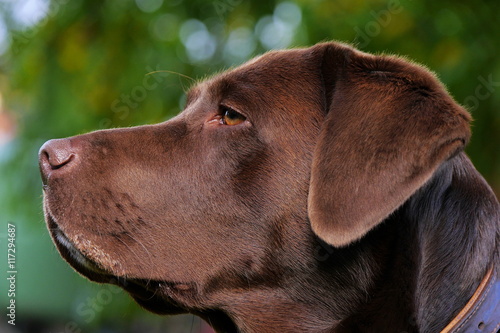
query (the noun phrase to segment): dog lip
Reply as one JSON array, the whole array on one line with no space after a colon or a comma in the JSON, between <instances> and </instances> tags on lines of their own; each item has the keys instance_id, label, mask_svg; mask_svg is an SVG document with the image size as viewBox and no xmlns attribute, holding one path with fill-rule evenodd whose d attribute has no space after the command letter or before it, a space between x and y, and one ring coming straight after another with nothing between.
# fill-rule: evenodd
<instances>
[{"instance_id":1,"label":"dog lip","mask_svg":"<svg viewBox=\"0 0 500 333\"><path fill-rule=\"evenodd\" d=\"M47 225L52 236L53 240L63 257L80 273L92 279L91 276L97 278L97 280L105 280L108 278L113 276L110 272L102 268L96 263L84 255L73 243L70 239L59 226L54 216L46 209L46 217Z\"/></svg>"},{"instance_id":2,"label":"dog lip","mask_svg":"<svg viewBox=\"0 0 500 333\"><path fill-rule=\"evenodd\" d=\"M116 276L110 272L103 269L96 263L87 257L78 249L64 232L58 225L56 219L46 210L46 220L53 239L63 258L65 258L76 271L91 280L100 283L109 283L121 287L131 295L140 304L154 312L164 314L175 314L186 313L186 310L167 294L161 291L165 289L169 290L169 286L178 285L175 283L170 284L164 281L160 281L129 276Z\"/></svg>"},{"instance_id":3,"label":"dog lip","mask_svg":"<svg viewBox=\"0 0 500 333\"><path fill-rule=\"evenodd\" d=\"M122 285L124 281L129 279L122 277L117 277L110 271L106 269L88 257L80 250L76 246L59 226L55 218L48 212L46 212L46 218L48 227L54 242L64 258L81 274L97 282L106 282L114 284Z\"/></svg>"},{"instance_id":4,"label":"dog lip","mask_svg":"<svg viewBox=\"0 0 500 333\"><path fill-rule=\"evenodd\" d=\"M54 236L54 240L61 246L65 248L68 252L71 259L84 268L95 273L103 275L111 275L109 272L101 268L100 266L90 259L87 258L72 242L57 225L54 220L55 227L52 230Z\"/></svg>"},{"instance_id":5,"label":"dog lip","mask_svg":"<svg viewBox=\"0 0 500 333\"><path fill-rule=\"evenodd\" d=\"M108 284L109 283L115 284L124 288L131 289L135 294L140 295L142 290L150 290L151 288L150 281L139 279L135 279L120 277L116 277L109 272L99 267L95 262L88 258L79 250L76 247L71 241L57 225L57 224L51 216L50 218L55 227L50 228L53 233L55 242L60 246L61 246L68 252L71 259L76 265L81 266L84 270L99 275L100 279L105 278L109 278ZM83 274L87 275L89 274L85 273Z\"/></svg>"}]
</instances>

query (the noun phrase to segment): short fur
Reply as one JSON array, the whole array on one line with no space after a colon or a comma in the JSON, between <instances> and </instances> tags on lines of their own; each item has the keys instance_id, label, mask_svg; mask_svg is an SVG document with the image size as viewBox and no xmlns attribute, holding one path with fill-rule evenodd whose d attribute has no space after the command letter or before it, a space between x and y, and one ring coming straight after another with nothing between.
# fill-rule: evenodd
<instances>
[{"instance_id":1,"label":"short fur","mask_svg":"<svg viewBox=\"0 0 500 333\"><path fill-rule=\"evenodd\" d=\"M461 310L493 262L498 270L499 204L492 191L462 151L470 136L468 113L454 101L430 71L397 57L369 55L339 43L323 43L310 48L271 52L237 68L214 77L191 88L185 110L172 120L156 125L99 131L64 139L48 141L40 150L40 165L44 187L44 208L48 227L61 254L78 272L97 282L114 283L124 288L144 307L159 314L194 313L205 319L219 332L438 332ZM234 127L220 121L227 107L241 113L247 119Z\"/></svg>"}]
</instances>

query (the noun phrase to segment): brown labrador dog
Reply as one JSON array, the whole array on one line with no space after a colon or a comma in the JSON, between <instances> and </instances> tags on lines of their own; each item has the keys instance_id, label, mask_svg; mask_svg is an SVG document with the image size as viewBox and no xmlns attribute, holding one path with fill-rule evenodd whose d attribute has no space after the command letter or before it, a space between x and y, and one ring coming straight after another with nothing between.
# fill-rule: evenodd
<instances>
[{"instance_id":1,"label":"brown labrador dog","mask_svg":"<svg viewBox=\"0 0 500 333\"><path fill-rule=\"evenodd\" d=\"M470 116L427 69L397 57L369 55L339 43L323 43L310 48L271 52L196 85L189 92L184 112L162 124L100 131L45 143L39 153L44 192L44 209L49 230L62 256L79 272L94 281L120 285L144 308L162 314L195 313L208 321L218 332L440 332L478 296L483 297L482 285L497 281L499 257L499 204L493 192L462 151L470 137Z\"/></svg>"}]
</instances>

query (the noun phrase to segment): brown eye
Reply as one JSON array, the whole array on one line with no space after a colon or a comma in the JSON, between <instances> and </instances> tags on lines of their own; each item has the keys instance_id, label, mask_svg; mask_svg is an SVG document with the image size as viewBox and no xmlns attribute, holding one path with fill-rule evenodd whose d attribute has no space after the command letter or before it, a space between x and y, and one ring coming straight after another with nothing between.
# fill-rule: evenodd
<instances>
[{"instance_id":1,"label":"brown eye","mask_svg":"<svg viewBox=\"0 0 500 333\"><path fill-rule=\"evenodd\" d=\"M222 124L232 126L240 124L246 120L246 117L230 108L226 107L222 107L222 111L221 122Z\"/></svg>"}]
</instances>

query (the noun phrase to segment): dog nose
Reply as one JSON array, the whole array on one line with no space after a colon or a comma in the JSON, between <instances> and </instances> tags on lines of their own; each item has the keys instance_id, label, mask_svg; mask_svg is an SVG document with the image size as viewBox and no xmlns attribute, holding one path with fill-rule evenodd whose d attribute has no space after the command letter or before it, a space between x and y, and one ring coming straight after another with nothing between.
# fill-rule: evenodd
<instances>
[{"instance_id":1,"label":"dog nose","mask_svg":"<svg viewBox=\"0 0 500 333\"><path fill-rule=\"evenodd\" d=\"M76 154L71 146L71 141L68 139L54 139L48 141L43 144L39 151L39 164L42 176L43 183L46 185L47 184L47 180L51 174L62 168L67 168L75 158Z\"/></svg>"}]
</instances>

